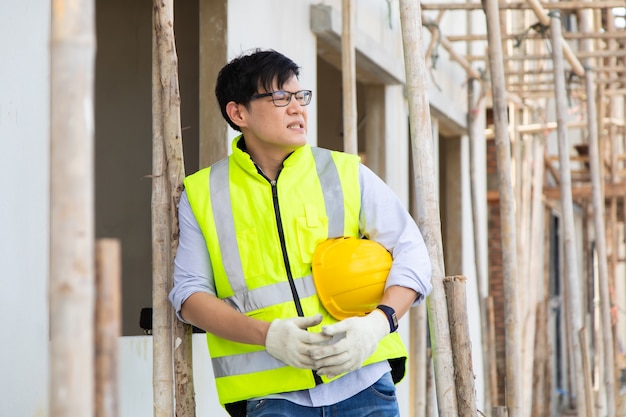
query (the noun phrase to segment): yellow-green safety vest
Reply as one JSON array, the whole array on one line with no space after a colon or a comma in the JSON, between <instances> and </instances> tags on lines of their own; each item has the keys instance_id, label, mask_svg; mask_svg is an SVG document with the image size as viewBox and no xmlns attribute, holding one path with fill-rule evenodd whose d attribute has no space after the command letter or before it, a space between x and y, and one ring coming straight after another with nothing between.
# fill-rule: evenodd
<instances>
[{"instance_id":1,"label":"yellow-green safety vest","mask_svg":"<svg viewBox=\"0 0 626 417\"><path fill-rule=\"evenodd\" d=\"M337 322L323 307L316 293L311 274L311 263L314 250L319 243L329 238L344 236L359 236L360 188L359 177L359 160L357 156L305 145L295 151L285 160L277 181L270 181L259 172L248 154L237 147L241 135L233 141L231 156L187 177L184 183L189 202L207 244L218 297L240 312L254 318L270 322L274 319L323 314L323 322L310 331L321 331L321 326ZM263 346L234 342L206 333L218 394L221 405L272 394L312 388L317 385L313 371L289 366L267 353ZM384 337L373 355L365 361L364 365L394 358L407 358L406 349L397 332ZM322 382L327 383L329 378L321 377Z\"/></svg>"}]
</instances>

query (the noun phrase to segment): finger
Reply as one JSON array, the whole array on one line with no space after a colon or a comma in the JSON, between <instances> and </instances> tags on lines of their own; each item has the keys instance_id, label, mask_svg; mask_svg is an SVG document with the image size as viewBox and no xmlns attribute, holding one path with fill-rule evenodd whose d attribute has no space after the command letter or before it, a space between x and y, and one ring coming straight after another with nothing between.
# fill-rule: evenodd
<instances>
[{"instance_id":1,"label":"finger","mask_svg":"<svg viewBox=\"0 0 626 417\"><path fill-rule=\"evenodd\" d=\"M307 369L315 369L316 367L315 361L312 360L309 356L303 355L298 355L298 357L296 361L296 367Z\"/></svg>"},{"instance_id":2,"label":"finger","mask_svg":"<svg viewBox=\"0 0 626 417\"><path fill-rule=\"evenodd\" d=\"M327 343L332 340L332 336L327 335L320 333L306 332L302 337L301 341L305 344L318 345Z\"/></svg>"},{"instance_id":3,"label":"finger","mask_svg":"<svg viewBox=\"0 0 626 417\"><path fill-rule=\"evenodd\" d=\"M318 361L328 358L335 357L341 355L349 354L349 350L346 343L338 343L333 345L321 346L310 349L309 353L313 360Z\"/></svg>"},{"instance_id":4,"label":"finger","mask_svg":"<svg viewBox=\"0 0 626 417\"><path fill-rule=\"evenodd\" d=\"M327 335L332 336L342 333L348 332L347 331L350 326L350 322L346 320L327 326L322 327L322 332Z\"/></svg>"},{"instance_id":5,"label":"finger","mask_svg":"<svg viewBox=\"0 0 626 417\"><path fill-rule=\"evenodd\" d=\"M306 329L309 327L315 326L321 323L322 319L322 315L321 314L317 314L313 316L298 318L299 319L295 321L298 327L302 329Z\"/></svg>"},{"instance_id":6,"label":"finger","mask_svg":"<svg viewBox=\"0 0 626 417\"><path fill-rule=\"evenodd\" d=\"M319 367L316 363L317 369L317 373L328 377L332 377L341 374L345 373L351 369L354 365L352 361L348 358L348 360L334 364L328 364L330 365Z\"/></svg>"}]
</instances>

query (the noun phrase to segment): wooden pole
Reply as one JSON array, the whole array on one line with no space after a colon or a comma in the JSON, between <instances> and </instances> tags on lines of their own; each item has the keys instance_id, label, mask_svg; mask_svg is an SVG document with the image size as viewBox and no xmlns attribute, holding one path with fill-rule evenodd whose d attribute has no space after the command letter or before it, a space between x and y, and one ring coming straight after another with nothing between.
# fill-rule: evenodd
<instances>
[{"instance_id":1,"label":"wooden pole","mask_svg":"<svg viewBox=\"0 0 626 417\"><path fill-rule=\"evenodd\" d=\"M601 355L603 359L602 380L606 393L607 417L615 417L616 413L615 385L613 368L615 369L613 345L613 336L611 326L610 303L605 225L605 201L602 188L603 180L599 150L598 118L596 104L596 93L593 69L589 58L582 62L585 67L585 76L589 153L589 165L592 187L592 211L595 240L595 246L597 253L598 282L600 303L600 319L603 351ZM591 10L582 10L580 16L580 28L582 32L591 32L592 24ZM593 50L592 40L584 38L581 42L582 49L586 51Z\"/></svg>"},{"instance_id":2,"label":"wooden pole","mask_svg":"<svg viewBox=\"0 0 626 417\"><path fill-rule=\"evenodd\" d=\"M411 368L411 388L410 390L412 399L410 405L410 416L415 417L431 417L426 414L427 405L428 401L427 376L429 357L427 350L427 315L425 304L410 309L410 321L411 325L410 329L411 351L409 358Z\"/></svg>"},{"instance_id":3,"label":"wooden pole","mask_svg":"<svg viewBox=\"0 0 626 417\"><path fill-rule=\"evenodd\" d=\"M95 363L95 378L96 417L115 417L119 416L118 399L118 377L119 355L118 345L121 334L121 252L119 239L99 239L96 244L96 288L95 329L96 338Z\"/></svg>"},{"instance_id":4,"label":"wooden pole","mask_svg":"<svg viewBox=\"0 0 626 417\"><path fill-rule=\"evenodd\" d=\"M444 285L447 303L449 318L451 343L455 348L453 351L453 356L455 372L456 393L459 411L458 417L475 417L477 413L471 351L471 341L469 335L467 313L466 290L465 288L467 280L465 276L452 276L444 278Z\"/></svg>"},{"instance_id":5,"label":"wooden pole","mask_svg":"<svg viewBox=\"0 0 626 417\"><path fill-rule=\"evenodd\" d=\"M505 323L506 379L505 383L506 391L506 404L509 417L521 417L521 339L520 335L517 278L516 274L517 262L514 197L512 188L511 171L510 143L507 118L506 95L499 18L499 10L497 0L485 0L485 8L488 37L489 63L491 81L497 162L498 181L500 198L501 234L502 241Z\"/></svg>"},{"instance_id":6,"label":"wooden pole","mask_svg":"<svg viewBox=\"0 0 626 417\"><path fill-rule=\"evenodd\" d=\"M588 378L585 378L583 382L585 386L584 394L586 395L586 399L585 404L586 408L584 412L585 412L585 416L594 416L593 391L591 373L591 368L588 351L588 345L585 328L584 327L578 332L579 341L582 351L582 366L584 375L589 376Z\"/></svg>"},{"instance_id":7,"label":"wooden pole","mask_svg":"<svg viewBox=\"0 0 626 417\"><path fill-rule=\"evenodd\" d=\"M153 397L154 417L174 417L173 365L172 316L168 310L167 299L167 294L169 287L171 248L169 244L170 229L169 216L168 179L166 173L166 161L163 134L163 117L162 94L160 86L160 76L156 29L156 23L153 27L152 82L153 87L152 98L152 127L153 131L152 152L152 194L151 198L152 236L152 271L153 285L152 289L153 311L153 325L152 329L153 345Z\"/></svg>"},{"instance_id":8,"label":"wooden pole","mask_svg":"<svg viewBox=\"0 0 626 417\"><path fill-rule=\"evenodd\" d=\"M157 67L153 72L156 82L154 96L159 100L154 105L158 112L153 122L155 130L154 143L161 139L162 145L153 143L153 164L160 170L154 174L153 193L154 219L153 253L159 251L157 255L158 264L154 264L153 307L153 343L155 415L170 416L173 411L171 399L164 399L157 409L157 396L171 397L171 381L173 368L176 417L195 416L195 393L193 379L192 346L192 327L173 318L174 313L168 300L168 294L172 286L173 262L178 245L178 225L177 208L183 188L184 168L180 119L180 96L178 78L178 67L174 33L173 0L154 0L154 20ZM155 125L160 121L160 126Z\"/></svg>"},{"instance_id":9,"label":"wooden pole","mask_svg":"<svg viewBox=\"0 0 626 417\"><path fill-rule=\"evenodd\" d=\"M95 8L93 0L53 0L51 28L51 64L50 185L50 233L49 300L50 325L49 412L50 417L94 416L94 293L95 289L94 234L94 122Z\"/></svg>"},{"instance_id":10,"label":"wooden pole","mask_svg":"<svg viewBox=\"0 0 626 417\"><path fill-rule=\"evenodd\" d=\"M432 383L431 372L432 374L432 362L430 352L428 348L428 321L426 303L423 303L410 309L410 332L409 336L410 344L410 353L409 357L410 373L410 395L412 399L409 408L409 416L414 417L432 417L432 414L428 414L428 407L432 405L432 399L429 394L433 392L431 388L429 392L429 383ZM418 218L415 190L412 157L410 157L411 163L409 168L410 180L410 196L411 200L410 209L411 214L414 219Z\"/></svg>"},{"instance_id":11,"label":"wooden pole","mask_svg":"<svg viewBox=\"0 0 626 417\"><path fill-rule=\"evenodd\" d=\"M450 333L443 281L445 277L441 232L433 155L433 142L429 103L427 95L425 62L423 56L421 33L421 17L419 3L411 0L400 0L400 13L406 76L412 150L414 169L417 212L419 213L418 223L428 249L433 269L432 276L433 291L427 300L428 316L431 338L438 409L440 416L458 416Z\"/></svg>"},{"instance_id":12,"label":"wooden pole","mask_svg":"<svg viewBox=\"0 0 626 417\"><path fill-rule=\"evenodd\" d=\"M576 248L569 154L570 150L567 132L567 103L564 66L561 43L561 25L560 14L553 10L550 28L551 32L553 62L555 86L559 161L559 169L561 177L561 206L563 222L563 240L565 261L567 312L567 320L573 368L573 376L576 392L577 411L580 417L586 416L587 406L587 395L585 381L591 375L584 375L582 349L580 342L579 333L583 327L580 306L584 305L581 297Z\"/></svg>"},{"instance_id":13,"label":"wooden pole","mask_svg":"<svg viewBox=\"0 0 626 417\"><path fill-rule=\"evenodd\" d=\"M341 41L342 53L342 78L343 100L343 132L344 152L354 154L358 153L357 109L356 88L355 50L354 45L354 12L355 14L354 0L342 0L342 37Z\"/></svg>"},{"instance_id":14,"label":"wooden pole","mask_svg":"<svg viewBox=\"0 0 626 417\"><path fill-rule=\"evenodd\" d=\"M484 187L479 179L479 170L485 171L483 156L485 152L485 146L486 100L482 91L482 84L474 79L468 79L468 129L470 145L470 180L471 184L470 191L471 195L474 245L474 256L476 267L476 277L475 281L479 303L481 330L481 345L483 357L484 405L486 410L492 409L491 392L496 388L491 386L490 371L491 364L489 360L494 345L488 344L489 320L487 312L487 303L483 301L487 295L488 278L486 274L485 256L482 238L487 231L486 216L481 215L481 210L484 206L481 192ZM482 93L476 95L474 91L477 82Z\"/></svg>"},{"instance_id":15,"label":"wooden pole","mask_svg":"<svg viewBox=\"0 0 626 417\"><path fill-rule=\"evenodd\" d=\"M488 352L489 356L485 359L489 364L487 377L490 381L489 383L491 388L490 397L490 401L492 408L497 404L499 396L497 370L497 356L495 350L496 342L495 319L495 315L494 300L492 296L486 296L483 300L487 307L486 312L488 319L488 332L487 343L489 343L491 347Z\"/></svg>"}]
</instances>

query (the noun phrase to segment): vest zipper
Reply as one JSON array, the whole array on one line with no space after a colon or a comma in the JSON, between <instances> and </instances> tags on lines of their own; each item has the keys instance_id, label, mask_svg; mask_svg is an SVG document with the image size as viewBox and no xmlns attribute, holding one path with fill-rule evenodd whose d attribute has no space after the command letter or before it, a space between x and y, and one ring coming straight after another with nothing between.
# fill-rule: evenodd
<instances>
[{"instance_id":1,"label":"vest zipper","mask_svg":"<svg viewBox=\"0 0 626 417\"><path fill-rule=\"evenodd\" d=\"M291 271L286 246L285 237L281 219L277 191L277 180L269 180L272 190L272 194L273 204L279 237L288 280L298 316L304 317L304 313L301 304L300 300ZM317 374L315 370L312 370L312 374L316 385L319 385L323 383L321 377Z\"/></svg>"},{"instance_id":2,"label":"vest zipper","mask_svg":"<svg viewBox=\"0 0 626 417\"><path fill-rule=\"evenodd\" d=\"M298 316L304 317L304 313L301 304L299 296L293 279L286 247L286 244L284 231L282 224L277 192L277 180L271 180L270 183L272 190L272 194L273 204L281 248L288 281L290 286L294 302Z\"/></svg>"}]
</instances>

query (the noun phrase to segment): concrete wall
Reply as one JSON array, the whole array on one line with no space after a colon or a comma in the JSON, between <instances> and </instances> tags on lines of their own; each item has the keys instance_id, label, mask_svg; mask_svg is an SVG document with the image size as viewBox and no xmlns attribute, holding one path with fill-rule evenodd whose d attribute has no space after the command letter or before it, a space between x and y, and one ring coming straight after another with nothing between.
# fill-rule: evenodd
<instances>
[{"instance_id":1,"label":"concrete wall","mask_svg":"<svg viewBox=\"0 0 626 417\"><path fill-rule=\"evenodd\" d=\"M50 123L49 80L50 2L43 1L27 2L2 1L0 7L0 54L2 61L0 68L0 154L2 158L0 165L0 228L2 235L0 242L0 326L3 332L0 340L0 415L32 417L47 415L48 349L48 300L47 295L49 232L49 127Z\"/></svg>"},{"instance_id":2,"label":"concrete wall","mask_svg":"<svg viewBox=\"0 0 626 417\"><path fill-rule=\"evenodd\" d=\"M137 335L143 333L138 324L141 307L151 307L152 288L151 241L151 181L149 176L152 172L152 130L151 85L152 11L150 2L127 2L123 0L96 1L98 47L96 61L96 236L120 239L122 247L122 283L123 335ZM198 50L197 1L175 2L176 33L181 97L181 121L187 173L195 171L198 166Z\"/></svg>"}]
</instances>

